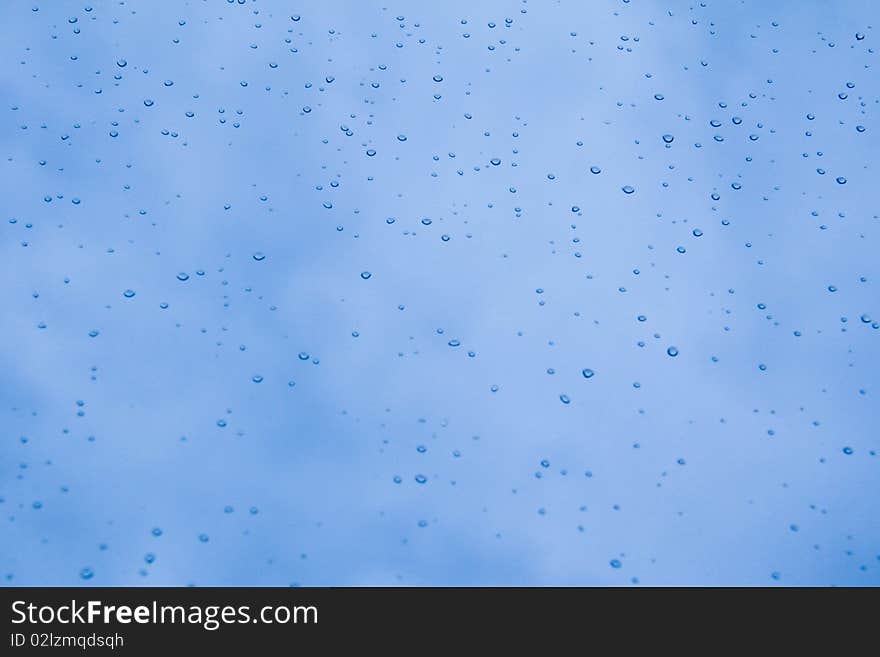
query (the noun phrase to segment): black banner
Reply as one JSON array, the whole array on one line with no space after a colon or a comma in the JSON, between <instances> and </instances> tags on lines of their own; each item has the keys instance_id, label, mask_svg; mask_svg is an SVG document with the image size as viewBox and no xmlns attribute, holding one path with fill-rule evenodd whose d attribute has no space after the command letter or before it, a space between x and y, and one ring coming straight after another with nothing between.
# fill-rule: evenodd
<instances>
[{"instance_id":1,"label":"black banner","mask_svg":"<svg viewBox=\"0 0 880 657\"><path fill-rule=\"evenodd\" d=\"M478 643L496 648L564 642L585 648L612 641L621 647L653 642L656 650L667 640L684 641L708 634L724 642L778 638L816 638L824 630L840 639L850 639L876 625L875 606L849 591L825 589L744 589L382 588L308 589L256 588L2 588L3 628L0 656L47 650L49 654L155 654L162 649L182 654L185 649L232 651L257 649L279 651L347 649L413 652L440 647L464 651Z\"/></svg>"}]
</instances>

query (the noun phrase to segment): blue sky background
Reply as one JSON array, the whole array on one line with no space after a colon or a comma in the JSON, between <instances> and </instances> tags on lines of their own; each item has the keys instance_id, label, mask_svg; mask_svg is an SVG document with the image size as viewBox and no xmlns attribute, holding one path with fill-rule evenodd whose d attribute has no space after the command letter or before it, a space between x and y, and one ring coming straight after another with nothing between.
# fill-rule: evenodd
<instances>
[{"instance_id":1,"label":"blue sky background","mask_svg":"<svg viewBox=\"0 0 880 657\"><path fill-rule=\"evenodd\" d=\"M877 430L880 350L880 223L876 192L878 139L877 4L869 2L595 2L291 3L235 0L91 3L31 1L0 7L0 178L2 185L0 356L0 575L6 585L712 585L880 585L880 434Z\"/></svg>"}]
</instances>

